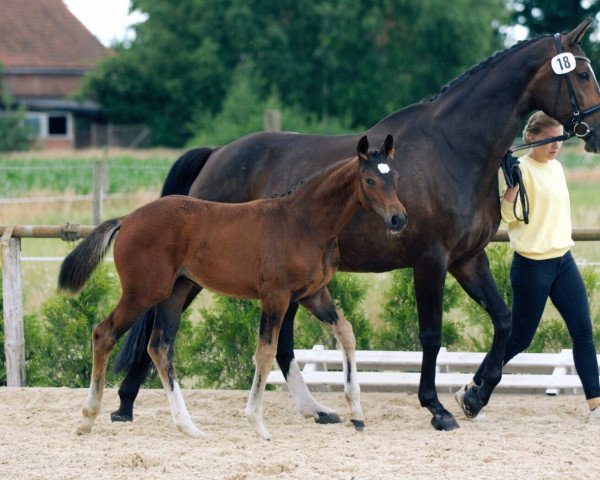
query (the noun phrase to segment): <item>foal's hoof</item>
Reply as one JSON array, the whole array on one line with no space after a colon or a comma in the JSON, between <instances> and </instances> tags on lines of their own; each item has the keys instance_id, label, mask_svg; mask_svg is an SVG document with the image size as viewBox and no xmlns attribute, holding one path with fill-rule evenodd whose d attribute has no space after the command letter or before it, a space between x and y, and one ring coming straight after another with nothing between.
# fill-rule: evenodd
<instances>
[{"instance_id":1,"label":"foal's hoof","mask_svg":"<svg viewBox=\"0 0 600 480\"><path fill-rule=\"evenodd\" d=\"M118 411L115 411L110 414L111 421L114 422L131 422L133 419L133 415L123 414Z\"/></svg>"},{"instance_id":2,"label":"foal's hoof","mask_svg":"<svg viewBox=\"0 0 600 480\"><path fill-rule=\"evenodd\" d=\"M83 422L78 425L76 432L77 436L81 436L90 434L92 430L92 426L84 422Z\"/></svg>"},{"instance_id":3,"label":"foal's hoof","mask_svg":"<svg viewBox=\"0 0 600 480\"><path fill-rule=\"evenodd\" d=\"M356 431L363 432L365 427L365 423L363 420L351 419L350 421L354 427L355 427Z\"/></svg>"},{"instance_id":4,"label":"foal's hoof","mask_svg":"<svg viewBox=\"0 0 600 480\"><path fill-rule=\"evenodd\" d=\"M451 431L461 427L459 425L456 421L452 414L448 412L442 413L435 413L431 419L431 423L434 428L439 431Z\"/></svg>"},{"instance_id":5,"label":"foal's hoof","mask_svg":"<svg viewBox=\"0 0 600 480\"><path fill-rule=\"evenodd\" d=\"M333 412L317 411L314 417L316 423L321 424L331 424L340 423L341 419L337 413Z\"/></svg>"},{"instance_id":6,"label":"foal's hoof","mask_svg":"<svg viewBox=\"0 0 600 480\"><path fill-rule=\"evenodd\" d=\"M470 388L465 392L463 397L461 406L466 416L470 418L475 418L483 408L486 405L480 400L477 388Z\"/></svg>"}]
</instances>

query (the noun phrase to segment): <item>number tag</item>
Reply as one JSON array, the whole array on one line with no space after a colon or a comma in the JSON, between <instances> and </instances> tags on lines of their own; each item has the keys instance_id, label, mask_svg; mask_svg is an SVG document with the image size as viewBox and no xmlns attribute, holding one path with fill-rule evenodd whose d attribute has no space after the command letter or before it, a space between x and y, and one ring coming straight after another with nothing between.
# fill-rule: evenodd
<instances>
[{"instance_id":1,"label":"number tag","mask_svg":"<svg viewBox=\"0 0 600 480\"><path fill-rule=\"evenodd\" d=\"M574 70L576 66L576 62L575 58L573 54L569 52L565 52L557 55L552 58L551 62L552 68L555 73L560 75L568 73Z\"/></svg>"}]
</instances>

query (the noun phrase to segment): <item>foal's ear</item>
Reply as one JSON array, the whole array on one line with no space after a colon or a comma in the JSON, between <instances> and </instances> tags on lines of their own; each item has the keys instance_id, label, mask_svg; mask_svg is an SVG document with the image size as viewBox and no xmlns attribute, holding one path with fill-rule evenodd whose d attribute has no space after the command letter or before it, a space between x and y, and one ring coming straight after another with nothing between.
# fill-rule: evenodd
<instances>
[{"instance_id":1,"label":"foal's ear","mask_svg":"<svg viewBox=\"0 0 600 480\"><path fill-rule=\"evenodd\" d=\"M594 19L590 16L582 22L572 31L567 34L568 44L570 46L577 44L581 39L591 24Z\"/></svg>"},{"instance_id":2,"label":"foal's ear","mask_svg":"<svg viewBox=\"0 0 600 480\"><path fill-rule=\"evenodd\" d=\"M386 138L379 151L387 157L393 157L395 151L393 147L393 139L392 135L388 134Z\"/></svg>"},{"instance_id":3,"label":"foal's ear","mask_svg":"<svg viewBox=\"0 0 600 480\"><path fill-rule=\"evenodd\" d=\"M357 153L359 158L363 160L366 160L369 146L368 140L366 135L359 140L357 147Z\"/></svg>"}]
</instances>

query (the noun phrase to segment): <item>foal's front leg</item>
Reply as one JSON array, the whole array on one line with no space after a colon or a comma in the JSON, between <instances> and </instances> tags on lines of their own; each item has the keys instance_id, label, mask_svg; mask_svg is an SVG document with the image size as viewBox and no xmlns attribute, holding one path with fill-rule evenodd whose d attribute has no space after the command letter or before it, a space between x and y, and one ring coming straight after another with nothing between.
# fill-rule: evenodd
<instances>
[{"instance_id":1,"label":"foal's front leg","mask_svg":"<svg viewBox=\"0 0 600 480\"><path fill-rule=\"evenodd\" d=\"M289 301L289 294L279 293L281 294L272 294L260 300L262 304L258 343L255 355L255 373L245 412L249 422L254 429L263 439L270 440L270 434L264 424L262 408L263 397L267 379L273 364L277 349L277 343L283 317L286 311Z\"/></svg>"},{"instance_id":2,"label":"foal's front leg","mask_svg":"<svg viewBox=\"0 0 600 480\"><path fill-rule=\"evenodd\" d=\"M324 287L316 293L300 302L306 308L320 320L330 326L343 352L343 370L345 382L344 387L345 397L349 404L351 412L351 422L358 431L364 430L364 417L360 401L360 388L358 380L356 361L356 343L351 324L345 318L339 309L336 308L332 300L327 287Z\"/></svg>"}]
</instances>

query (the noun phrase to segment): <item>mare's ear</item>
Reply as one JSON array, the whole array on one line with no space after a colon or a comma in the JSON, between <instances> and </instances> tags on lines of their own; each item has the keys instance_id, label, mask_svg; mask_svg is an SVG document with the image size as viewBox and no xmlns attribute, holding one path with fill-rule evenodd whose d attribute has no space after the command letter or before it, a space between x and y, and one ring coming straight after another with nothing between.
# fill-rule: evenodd
<instances>
[{"instance_id":1,"label":"mare's ear","mask_svg":"<svg viewBox=\"0 0 600 480\"><path fill-rule=\"evenodd\" d=\"M568 44L570 47L580 42L581 39L593 21L593 17L588 17L583 21L572 31L567 34Z\"/></svg>"},{"instance_id":2,"label":"mare's ear","mask_svg":"<svg viewBox=\"0 0 600 480\"><path fill-rule=\"evenodd\" d=\"M379 151L387 157L393 157L395 151L393 147L393 137L389 133L381 147Z\"/></svg>"},{"instance_id":3,"label":"mare's ear","mask_svg":"<svg viewBox=\"0 0 600 480\"><path fill-rule=\"evenodd\" d=\"M369 146L368 140L366 135L359 140L357 147L357 153L359 158L363 160L367 160L367 154Z\"/></svg>"}]
</instances>

